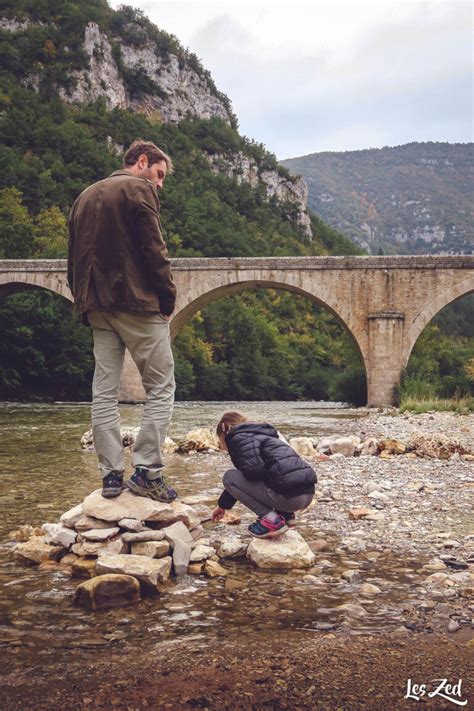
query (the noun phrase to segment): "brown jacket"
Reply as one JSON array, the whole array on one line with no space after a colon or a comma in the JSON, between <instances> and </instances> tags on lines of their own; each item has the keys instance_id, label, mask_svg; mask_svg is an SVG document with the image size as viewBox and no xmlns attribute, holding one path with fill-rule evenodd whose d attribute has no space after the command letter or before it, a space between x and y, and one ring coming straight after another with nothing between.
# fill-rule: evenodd
<instances>
[{"instance_id":1,"label":"brown jacket","mask_svg":"<svg viewBox=\"0 0 474 711\"><path fill-rule=\"evenodd\" d=\"M73 294L76 308L87 324L87 310L142 312L157 311L169 316L174 310L176 296L167 249L163 239L159 214L159 202L156 189L152 183L144 178L135 177L128 171L123 169L114 172L109 177L90 186L81 193L73 205L69 219L68 284Z\"/></svg>"}]
</instances>

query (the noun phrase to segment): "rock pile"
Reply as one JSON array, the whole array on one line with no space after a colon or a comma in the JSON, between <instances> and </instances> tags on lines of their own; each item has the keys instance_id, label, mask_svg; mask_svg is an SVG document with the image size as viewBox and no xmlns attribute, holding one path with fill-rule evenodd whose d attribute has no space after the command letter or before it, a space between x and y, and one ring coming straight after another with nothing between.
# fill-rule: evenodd
<instances>
[{"instance_id":1,"label":"rock pile","mask_svg":"<svg viewBox=\"0 0 474 711\"><path fill-rule=\"evenodd\" d=\"M220 559L246 557L257 566L265 568L299 568L313 565L314 555L302 537L295 531L289 531L276 540L258 540L251 543L237 534L230 535L224 531L228 526L222 525L212 532L212 540L204 534L201 518L193 507L179 500L169 504L137 496L126 490L114 499L104 499L99 488L85 498L82 503L65 512L57 523L45 523L40 529L25 525L10 535L10 539L18 542L13 551L15 560L23 564L55 568L59 565L70 567L71 577L87 579L76 589L74 600L76 604L93 610L133 603L140 599L140 593L154 594L165 591L171 575L203 574L209 577L225 576L229 571L219 563Z\"/></svg>"}]
</instances>

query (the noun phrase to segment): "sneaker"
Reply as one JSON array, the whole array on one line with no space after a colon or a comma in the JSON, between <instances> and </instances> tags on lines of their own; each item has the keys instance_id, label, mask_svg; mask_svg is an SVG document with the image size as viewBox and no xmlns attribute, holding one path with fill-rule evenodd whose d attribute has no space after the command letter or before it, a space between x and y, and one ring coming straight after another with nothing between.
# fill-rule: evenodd
<instances>
[{"instance_id":1,"label":"sneaker","mask_svg":"<svg viewBox=\"0 0 474 711\"><path fill-rule=\"evenodd\" d=\"M103 480L102 496L105 498L114 498L118 496L122 493L123 487L123 476L116 472L111 472L104 477Z\"/></svg>"},{"instance_id":2,"label":"sneaker","mask_svg":"<svg viewBox=\"0 0 474 711\"><path fill-rule=\"evenodd\" d=\"M152 480L147 477L145 469L136 468L134 473L126 483L126 487L135 494L144 497L165 503L169 503L173 501L177 498L177 492L172 488L167 485L165 478L161 475Z\"/></svg>"},{"instance_id":3,"label":"sneaker","mask_svg":"<svg viewBox=\"0 0 474 711\"><path fill-rule=\"evenodd\" d=\"M265 516L258 518L257 521L250 525L248 529L251 535L258 538L271 538L280 536L288 530L284 517L276 512L271 512Z\"/></svg>"},{"instance_id":4,"label":"sneaker","mask_svg":"<svg viewBox=\"0 0 474 711\"><path fill-rule=\"evenodd\" d=\"M296 518L295 514L292 512L281 511L277 511L277 513L281 515L285 520L287 526L291 528L295 527L297 525Z\"/></svg>"}]
</instances>

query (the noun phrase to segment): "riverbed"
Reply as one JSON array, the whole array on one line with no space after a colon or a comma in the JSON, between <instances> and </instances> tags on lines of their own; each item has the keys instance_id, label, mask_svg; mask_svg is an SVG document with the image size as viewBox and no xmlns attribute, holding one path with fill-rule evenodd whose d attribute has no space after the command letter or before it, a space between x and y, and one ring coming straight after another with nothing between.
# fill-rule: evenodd
<instances>
[{"instance_id":1,"label":"riverbed","mask_svg":"<svg viewBox=\"0 0 474 711\"><path fill-rule=\"evenodd\" d=\"M95 453L80 450L80 437L90 426L90 405L60 403L31 405L0 404L1 469L0 498L2 517L0 524L0 645L8 694L21 681L25 688L48 667L50 675L64 668L73 653L75 665L89 665L93 657L118 654L129 659L170 657L170 650L208 650L211 645L248 643L250 660L255 638L303 634L317 644L369 638L406 640L415 635L431 635L465 651L473 634L472 570L473 566L472 494L474 485L474 465L456 456L453 460L413 459L404 455L385 460L379 457L335 458L317 463L318 483L314 505L298 518L298 530L317 551L315 565L308 571L273 572L253 570L245 561L224 561L232 587L224 579L187 576L174 583L160 597L144 599L135 607L91 613L72 607L71 602L76 583L65 571L24 568L13 562L7 534L24 523L34 525L57 520L62 512L75 505L100 484ZM474 449L474 416L445 413L400 416L363 409L352 410L336 403L271 403L176 403L169 434L176 441L196 427L214 427L224 410L241 410L253 419L271 421L285 437L343 435L399 437L404 442L414 431L441 432L459 440L468 449ZM200 494L212 506L221 491L222 474L230 464L225 453L167 455L166 475L181 497ZM121 407L122 425L134 427L140 423L142 406L125 405ZM252 514L237 506L242 523L231 531L245 538ZM351 520L349 510L368 506L374 510L371 520ZM368 497L364 485L375 482L384 496L375 501ZM206 523L206 536L222 536L229 527ZM428 579L436 571L423 567L446 561L442 580ZM379 592L362 592L367 583Z\"/></svg>"}]
</instances>

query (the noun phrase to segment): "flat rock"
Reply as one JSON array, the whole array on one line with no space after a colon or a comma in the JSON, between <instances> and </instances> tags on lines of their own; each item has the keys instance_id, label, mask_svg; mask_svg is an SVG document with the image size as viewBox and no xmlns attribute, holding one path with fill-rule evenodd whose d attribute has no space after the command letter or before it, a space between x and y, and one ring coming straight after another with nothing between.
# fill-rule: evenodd
<instances>
[{"instance_id":1,"label":"flat rock","mask_svg":"<svg viewBox=\"0 0 474 711\"><path fill-rule=\"evenodd\" d=\"M377 586L373 584L369 583L365 583L361 585L360 590L361 593L367 595L378 594L382 592L382 590Z\"/></svg>"},{"instance_id":2,"label":"flat rock","mask_svg":"<svg viewBox=\"0 0 474 711\"><path fill-rule=\"evenodd\" d=\"M117 535L120 531L120 527L115 527L111 528L107 528L92 530L86 530L81 533L80 540L93 541L102 542L107 540Z\"/></svg>"},{"instance_id":3,"label":"flat rock","mask_svg":"<svg viewBox=\"0 0 474 711\"><path fill-rule=\"evenodd\" d=\"M82 516L83 512L83 508L82 504L77 505L61 515L60 520L61 523L70 528L74 528L76 521Z\"/></svg>"},{"instance_id":4,"label":"flat rock","mask_svg":"<svg viewBox=\"0 0 474 711\"><path fill-rule=\"evenodd\" d=\"M58 560L64 552L64 547L49 545L43 536L33 536L28 541L18 544L14 551L14 558L17 562L27 564L39 564L47 560Z\"/></svg>"},{"instance_id":5,"label":"flat rock","mask_svg":"<svg viewBox=\"0 0 474 711\"><path fill-rule=\"evenodd\" d=\"M137 542L132 544L131 553L134 555L138 555L147 556L153 558L160 558L169 554L170 548L169 543L163 540L161 541L153 541Z\"/></svg>"},{"instance_id":6,"label":"flat rock","mask_svg":"<svg viewBox=\"0 0 474 711\"><path fill-rule=\"evenodd\" d=\"M133 543L149 541L162 541L164 538L164 534L163 529L159 530L146 529L148 530L137 532L129 532L122 534L122 541L129 543Z\"/></svg>"},{"instance_id":7,"label":"flat rock","mask_svg":"<svg viewBox=\"0 0 474 711\"><path fill-rule=\"evenodd\" d=\"M75 531L59 523L46 523L41 526L45 536L45 541L50 544L59 545L68 548L76 542L77 534Z\"/></svg>"},{"instance_id":8,"label":"flat rock","mask_svg":"<svg viewBox=\"0 0 474 711\"><path fill-rule=\"evenodd\" d=\"M140 532L146 530L146 526L140 520L131 518L125 518L118 521L118 526L121 528L126 530L130 532Z\"/></svg>"},{"instance_id":9,"label":"flat rock","mask_svg":"<svg viewBox=\"0 0 474 711\"><path fill-rule=\"evenodd\" d=\"M113 539L109 541L103 542L84 541L73 545L71 551L76 554L82 556L94 555L97 556L116 555L126 553L129 545L123 541L120 536L116 539Z\"/></svg>"},{"instance_id":10,"label":"flat rock","mask_svg":"<svg viewBox=\"0 0 474 711\"><path fill-rule=\"evenodd\" d=\"M109 556L101 557L97 560L97 565L96 569L98 574L113 573L121 573L135 577L146 586L156 589L158 584L165 582L169 578L172 560L170 556L158 559L137 555L113 555Z\"/></svg>"},{"instance_id":11,"label":"flat rock","mask_svg":"<svg viewBox=\"0 0 474 711\"><path fill-rule=\"evenodd\" d=\"M90 530L105 529L110 528L110 521L106 521L84 514L82 514L75 523L74 527L76 530L81 532Z\"/></svg>"},{"instance_id":12,"label":"flat rock","mask_svg":"<svg viewBox=\"0 0 474 711\"><path fill-rule=\"evenodd\" d=\"M140 599L140 586L138 580L131 576L120 574L104 574L93 578L82 583L75 590L73 601L75 605L90 610L96 610L120 607L138 602Z\"/></svg>"},{"instance_id":13,"label":"flat rock","mask_svg":"<svg viewBox=\"0 0 474 711\"><path fill-rule=\"evenodd\" d=\"M117 522L125 518L130 518L142 521L152 521L170 524L176 521L183 521L187 527L192 528L200 523L199 518L192 508L180 502L164 503L136 495L129 491L123 491L118 497L111 499L103 498L100 488L88 495L83 503L83 510L85 514L110 522Z\"/></svg>"},{"instance_id":14,"label":"flat rock","mask_svg":"<svg viewBox=\"0 0 474 711\"><path fill-rule=\"evenodd\" d=\"M277 538L258 539L253 538L248 548L247 555L254 564L262 568L282 568L286 569L295 568L302 568L312 566L315 560L315 556L306 542L298 532L293 530L290 530Z\"/></svg>"}]
</instances>

